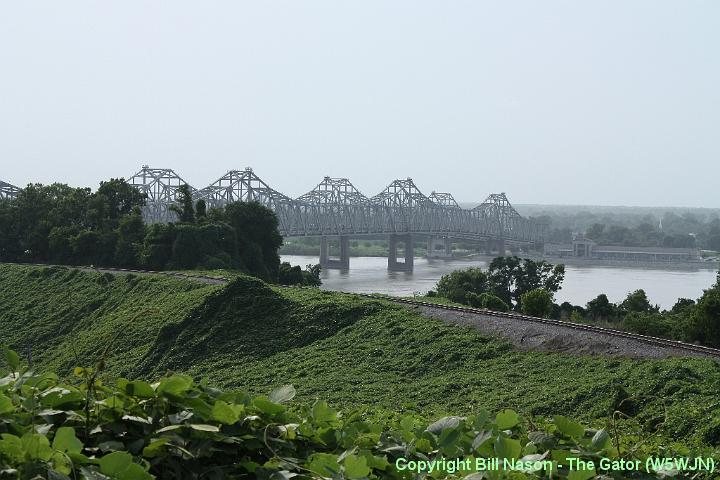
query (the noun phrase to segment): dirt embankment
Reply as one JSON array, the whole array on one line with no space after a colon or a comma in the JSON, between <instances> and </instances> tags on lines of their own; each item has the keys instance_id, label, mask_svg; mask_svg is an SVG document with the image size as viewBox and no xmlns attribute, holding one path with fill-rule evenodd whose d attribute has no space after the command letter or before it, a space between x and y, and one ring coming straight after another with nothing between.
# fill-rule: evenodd
<instances>
[{"instance_id":1,"label":"dirt embankment","mask_svg":"<svg viewBox=\"0 0 720 480\"><path fill-rule=\"evenodd\" d=\"M438 308L414 306L410 308L417 310L424 316L460 325L470 326L490 336L508 339L518 348L524 350L563 352L585 355L606 355L633 358L665 358L675 356L688 356L705 357L700 353L691 352L684 349L650 344L637 340L600 333L579 330L568 327L531 322L525 320L446 310Z\"/></svg>"}]
</instances>

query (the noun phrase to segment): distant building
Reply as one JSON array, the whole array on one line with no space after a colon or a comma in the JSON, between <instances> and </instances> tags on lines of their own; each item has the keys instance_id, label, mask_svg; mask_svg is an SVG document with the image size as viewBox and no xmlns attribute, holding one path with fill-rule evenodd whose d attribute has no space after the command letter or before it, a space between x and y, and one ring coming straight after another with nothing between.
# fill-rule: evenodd
<instances>
[{"instance_id":1,"label":"distant building","mask_svg":"<svg viewBox=\"0 0 720 480\"><path fill-rule=\"evenodd\" d=\"M599 245L581 234L574 235L572 244L545 244L545 254L548 256L564 258L583 258L601 260L607 260L670 263L679 262L698 262L702 260L699 250L695 248L642 247L610 246Z\"/></svg>"}]
</instances>

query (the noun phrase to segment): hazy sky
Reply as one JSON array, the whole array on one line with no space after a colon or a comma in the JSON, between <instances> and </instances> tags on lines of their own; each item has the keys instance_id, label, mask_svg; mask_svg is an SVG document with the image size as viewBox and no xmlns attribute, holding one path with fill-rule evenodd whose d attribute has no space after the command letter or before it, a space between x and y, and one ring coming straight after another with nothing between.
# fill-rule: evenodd
<instances>
[{"instance_id":1,"label":"hazy sky","mask_svg":"<svg viewBox=\"0 0 720 480\"><path fill-rule=\"evenodd\" d=\"M323 176L346 177L370 197L396 178L412 177L424 192L451 191L459 201L481 201L488 193L505 191L514 203L665 205L720 207L720 2L714 0L520 1L244 1L51 1L5 1L0 8L0 179L16 184L59 181L93 188L102 179L133 175L142 164L175 169L187 182L201 189L229 170L250 166L273 187L294 197L312 188Z\"/></svg>"}]
</instances>

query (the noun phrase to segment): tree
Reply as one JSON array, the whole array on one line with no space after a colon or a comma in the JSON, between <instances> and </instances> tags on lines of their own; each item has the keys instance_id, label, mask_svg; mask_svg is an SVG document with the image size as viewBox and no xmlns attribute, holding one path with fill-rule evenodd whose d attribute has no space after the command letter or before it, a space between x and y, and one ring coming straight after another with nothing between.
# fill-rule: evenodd
<instances>
[{"instance_id":1,"label":"tree","mask_svg":"<svg viewBox=\"0 0 720 480\"><path fill-rule=\"evenodd\" d=\"M560 290L565 273L564 264L553 265L544 261L535 261L528 259L522 260L515 256L512 257L496 257L489 266L488 281L490 291L509 305L519 306L521 295L535 289L542 288L553 294Z\"/></svg>"},{"instance_id":2,"label":"tree","mask_svg":"<svg viewBox=\"0 0 720 480\"><path fill-rule=\"evenodd\" d=\"M134 267L139 266L143 242L147 232L139 208L137 208L132 214L124 216L120 219L117 231L118 233L115 256L115 264L124 267Z\"/></svg>"},{"instance_id":3,"label":"tree","mask_svg":"<svg viewBox=\"0 0 720 480\"><path fill-rule=\"evenodd\" d=\"M616 305L610 302L606 294L599 294L596 298L588 302L586 306L586 311L588 316L595 321L604 320L609 321L615 318L617 309Z\"/></svg>"},{"instance_id":4,"label":"tree","mask_svg":"<svg viewBox=\"0 0 720 480\"><path fill-rule=\"evenodd\" d=\"M522 312L528 315L540 317L546 317L551 313L553 305L553 298L551 293L547 290L543 288L538 288L522 294L520 303Z\"/></svg>"},{"instance_id":5,"label":"tree","mask_svg":"<svg viewBox=\"0 0 720 480\"><path fill-rule=\"evenodd\" d=\"M685 298L679 298L674 305L671 310L672 313L682 313L692 309L695 305L695 301L691 299Z\"/></svg>"},{"instance_id":6,"label":"tree","mask_svg":"<svg viewBox=\"0 0 720 480\"><path fill-rule=\"evenodd\" d=\"M189 186L187 184L183 184L178 188L177 199L178 205L171 205L170 210L178 215L179 221L185 223L195 223L195 212L193 204L192 193Z\"/></svg>"},{"instance_id":7,"label":"tree","mask_svg":"<svg viewBox=\"0 0 720 480\"><path fill-rule=\"evenodd\" d=\"M643 289L639 289L628 294L627 296L619 306L622 313L628 313L632 312L639 313L647 313L660 310L656 307L653 307L650 303L644 290Z\"/></svg>"},{"instance_id":8,"label":"tree","mask_svg":"<svg viewBox=\"0 0 720 480\"><path fill-rule=\"evenodd\" d=\"M703 296L699 300L693 314L693 322L697 328L700 339L705 343L716 347L720 346L720 289L716 288L710 288L704 292Z\"/></svg>"},{"instance_id":9,"label":"tree","mask_svg":"<svg viewBox=\"0 0 720 480\"><path fill-rule=\"evenodd\" d=\"M113 179L101 182L97 191L90 202L89 209L89 214L96 226L110 228L115 228L121 217L131 214L135 209L143 207L146 202L146 196L134 187L121 178L117 179Z\"/></svg>"},{"instance_id":10,"label":"tree","mask_svg":"<svg viewBox=\"0 0 720 480\"><path fill-rule=\"evenodd\" d=\"M272 210L256 202L237 202L229 204L225 207L223 217L224 221L234 228L238 237L238 246L241 260L250 273L268 281L277 282L280 262L278 251L283 241L278 229L279 225L277 217Z\"/></svg>"},{"instance_id":11,"label":"tree","mask_svg":"<svg viewBox=\"0 0 720 480\"><path fill-rule=\"evenodd\" d=\"M477 295L484 293L488 290L488 276L481 268L475 267L471 267L465 269L457 270L442 276L437 285L437 294L452 301L465 304L469 304L468 295L470 293Z\"/></svg>"},{"instance_id":12,"label":"tree","mask_svg":"<svg viewBox=\"0 0 720 480\"><path fill-rule=\"evenodd\" d=\"M305 270L301 270L300 266L293 266L287 262L280 263L279 272L279 278L278 283L282 285L320 286L322 283L319 276L321 270L320 265L307 265Z\"/></svg>"},{"instance_id":13,"label":"tree","mask_svg":"<svg viewBox=\"0 0 720 480\"><path fill-rule=\"evenodd\" d=\"M207 210L206 203L204 199L199 199L196 203L195 207L196 213L196 217L198 221L202 220L206 220L207 216Z\"/></svg>"}]
</instances>

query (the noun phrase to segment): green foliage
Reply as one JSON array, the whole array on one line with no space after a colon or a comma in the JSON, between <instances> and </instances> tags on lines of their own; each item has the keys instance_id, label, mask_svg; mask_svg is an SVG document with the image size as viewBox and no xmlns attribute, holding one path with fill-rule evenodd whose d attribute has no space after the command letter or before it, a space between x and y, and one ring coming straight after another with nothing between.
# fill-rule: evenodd
<instances>
[{"instance_id":1,"label":"green foliage","mask_svg":"<svg viewBox=\"0 0 720 480\"><path fill-rule=\"evenodd\" d=\"M551 312L553 304L553 299L551 293L541 287L522 294L520 303L523 314L540 317L547 317Z\"/></svg>"},{"instance_id":2,"label":"green foliage","mask_svg":"<svg viewBox=\"0 0 720 480\"><path fill-rule=\"evenodd\" d=\"M320 278L321 266L318 264L313 265L311 264L307 265L305 270L303 270L298 266L293 266L286 262L280 264L278 283L282 285L319 286L323 283Z\"/></svg>"},{"instance_id":3,"label":"green foliage","mask_svg":"<svg viewBox=\"0 0 720 480\"><path fill-rule=\"evenodd\" d=\"M467 297L469 305L479 308L483 308L496 311L505 312L509 311L509 306L501 299L491 293L482 293L478 295L473 292L468 292Z\"/></svg>"},{"instance_id":4,"label":"green foliage","mask_svg":"<svg viewBox=\"0 0 720 480\"><path fill-rule=\"evenodd\" d=\"M553 294L560 290L565 273L564 265L553 265L544 261L535 261L528 259L522 260L518 257L497 257L488 266L490 290L507 304L519 307L521 302L520 300L522 295L538 288L542 288Z\"/></svg>"},{"instance_id":5,"label":"green foliage","mask_svg":"<svg viewBox=\"0 0 720 480\"><path fill-rule=\"evenodd\" d=\"M442 276L437 285L437 294L450 300L455 302L467 304L468 300L467 296L469 292L478 295L487 291L488 287L488 278L486 273L479 267L470 267L470 268L454 271L449 274Z\"/></svg>"},{"instance_id":6,"label":"green foliage","mask_svg":"<svg viewBox=\"0 0 720 480\"><path fill-rule=\"evenodd\" d=\"M627 296L619 306L622 313L647 313L659 311L659 308L651 305L644 290L643 289L639 289L628 294Z\"/></svg>"},{"instance_id":7,"label":"green foliage","mask_svg":"<svg viewBox=\"0 0 720 480\"><path fill-rule=\"evenodd\" d=\"M609 321L614 320L617 315L617 309L616 305L610 302L606 294L599 294L596 298L588 302L586 306L586 312L590 319L597 321L604 320Z\"/></svg>"},{"instance_id":8,"label":"green foliage","mask_svg":"<svg viewBox=\"0 0 720 480\"><path fill-rule=\"evenodd\" d=\"M151 382L169 370L204 379L226 388L242 388L258 396L288 383L298 385L297 400L303 404L320 397L345 410L375 406L370 418L415 414L425 419L450 414L472 416L480 405L492 410L512 409L534 417L559 414L602 425L614 406L615 394L620 384L636 405L633 419L641 426L638 435L656 435L665 441L672 439L696 446L714 435L709 418L720 417L716 394L720 387L720 371L711 359L635 360L556 353L515 351L506 341L487 338L474 329L443 324L388 302L314 289L273 289L256 279L242 275L231 276L233 283L221 286L155 275L129 275L105 276L63 268L43 268L2 265L0 269L0 342L32 357L38 372L54 371L63 376L72 374L74 365L95 365L105 345L111 342L101 379L122 377Z\"/></svg>"},{"instance_id":9,"label":"green foliage","mask_svg":"<svg viewBox=\"0 0 720 480\"><path fill-rule=\"evenodd\" d=\"M720 346L720 288L716 286L706 290L698 302L692 313L693 322L702 341L713 346Z\"/></svg>"},{"instance_id":10,"label":"green foliage","mask_svg":"<svg viewBox=\"0 0 720 480\"><path fill-rule=\"evenodd\" d=\"M178 205L172 206L180 222L175 224L145 226L140 209L145 203L145 197L121 178L102 183L95 194L86 188L72 188L58 183L49 186L31 185L22 190L16 200L0 202L0 261L27 262L46 262L55 264L104 266L154 269L239 269L269 281L277 281L279 265L278 249L282 242L276 217L271 210L257 203L241 203L228 205L223 209L212 209L209 215L202 199L194 207L191 190L186 184L179 188Z\"/></svg>"},{"instance_id":11,"label":"green foliage","mask_svg":"<svg viewBox=\"0 0 720 480\"><path fill-rule=\"evenodd\" d=\"M177 215L180 222L183 223L195 223L195 209L193 203L192 193L188 184L182 184L177 191L177 205L171 205L170 210Z\"/></svg>"},{"instance_id":12,"label":"green foliage","mask_svg":"<svg viewBox=\"0 0 720 480\"><path fill-rule=\"evenodd\" d=\"M74 380L62 381L53 373L36 374L13 361L9 373L0 380L0 473L20 479L46 478L95 480L100 479L126 480L196 478L235 479L319 478L358 479L413 479L418 473L402 468L412 462L459 458L471 458L471 467L460 471L439 467L431 478L473 477L475 458L496 458L529 463L521 470L501 470L492 478L591 478L595 472L570 471L565 460L569 456L588 461L602 457L644 460L650 453L669 455L678 447L672 444L639 448L642 442L619 445L605 429L590 429L560 414L549 421L527 418L508 408L493 414L481 408L469 415L444 417L430 424L410 415L378 421L354 411L344 416L322 400L290 406L296 389L286 384L267 395L253 396L241 391L222 391L183 375L166 376L153 383L123 379L99 381L96 369L75 368ZM606 472L615 477L623 472ZM644 478L665 478L658 474Z\"/></svg>"},{"instance_id":13,"label":"green foliage","mask_svg":"<svg viewBox=\"0 0 720 480\"><path fill-rule=\"evenodd\" d=\"M95 193L86 188L74 188L61 184L45 186L39 184L29 185L20 192L15 200L0 202L0 261L34 261L62 263L94 263L113 264L119 254L118 263L126 264L126 252L130 246L126 243L118 244L118 231L122 219L144 204L145 199L139 192L122 179L113 179L108 182L103 182ZM123 243L135 240L120 236ZM123 233L129 233L127 224Z\"/></svg>"},{"instance_id":14,"label":"green foliage","mask_svg":"<svg viewBox=\"0 0 720 480\"><path fill-rule=\"evenodd\" d=\"M271 210L255 202L238 202L229 204L220 212L215 212L217 216L232 227L236 232L238 240L238 249L241 263L247 272L264 280L272 282L276 282L278 278L280 261L277 249L282 245L282 238L278 230L278 219Z\"/></svg>"},{"instance_id":15,"label":"green foliage","mask_svg":"<svg viewBox=\"0 0 720 480\"><path fill-rule=\"evenodd\" d=\"M490 263L487 273L477 266L455 271L442 277L437 285L437 294L454 302L480 307L507 311L512 306L519 308L521 295L541 287L551 293L558 291L564 278L564 265L551 265L544 261L522 260L517 257L497 257ZM492 296L482 296L487 293Z\"/></svg>"}]
</instances>

